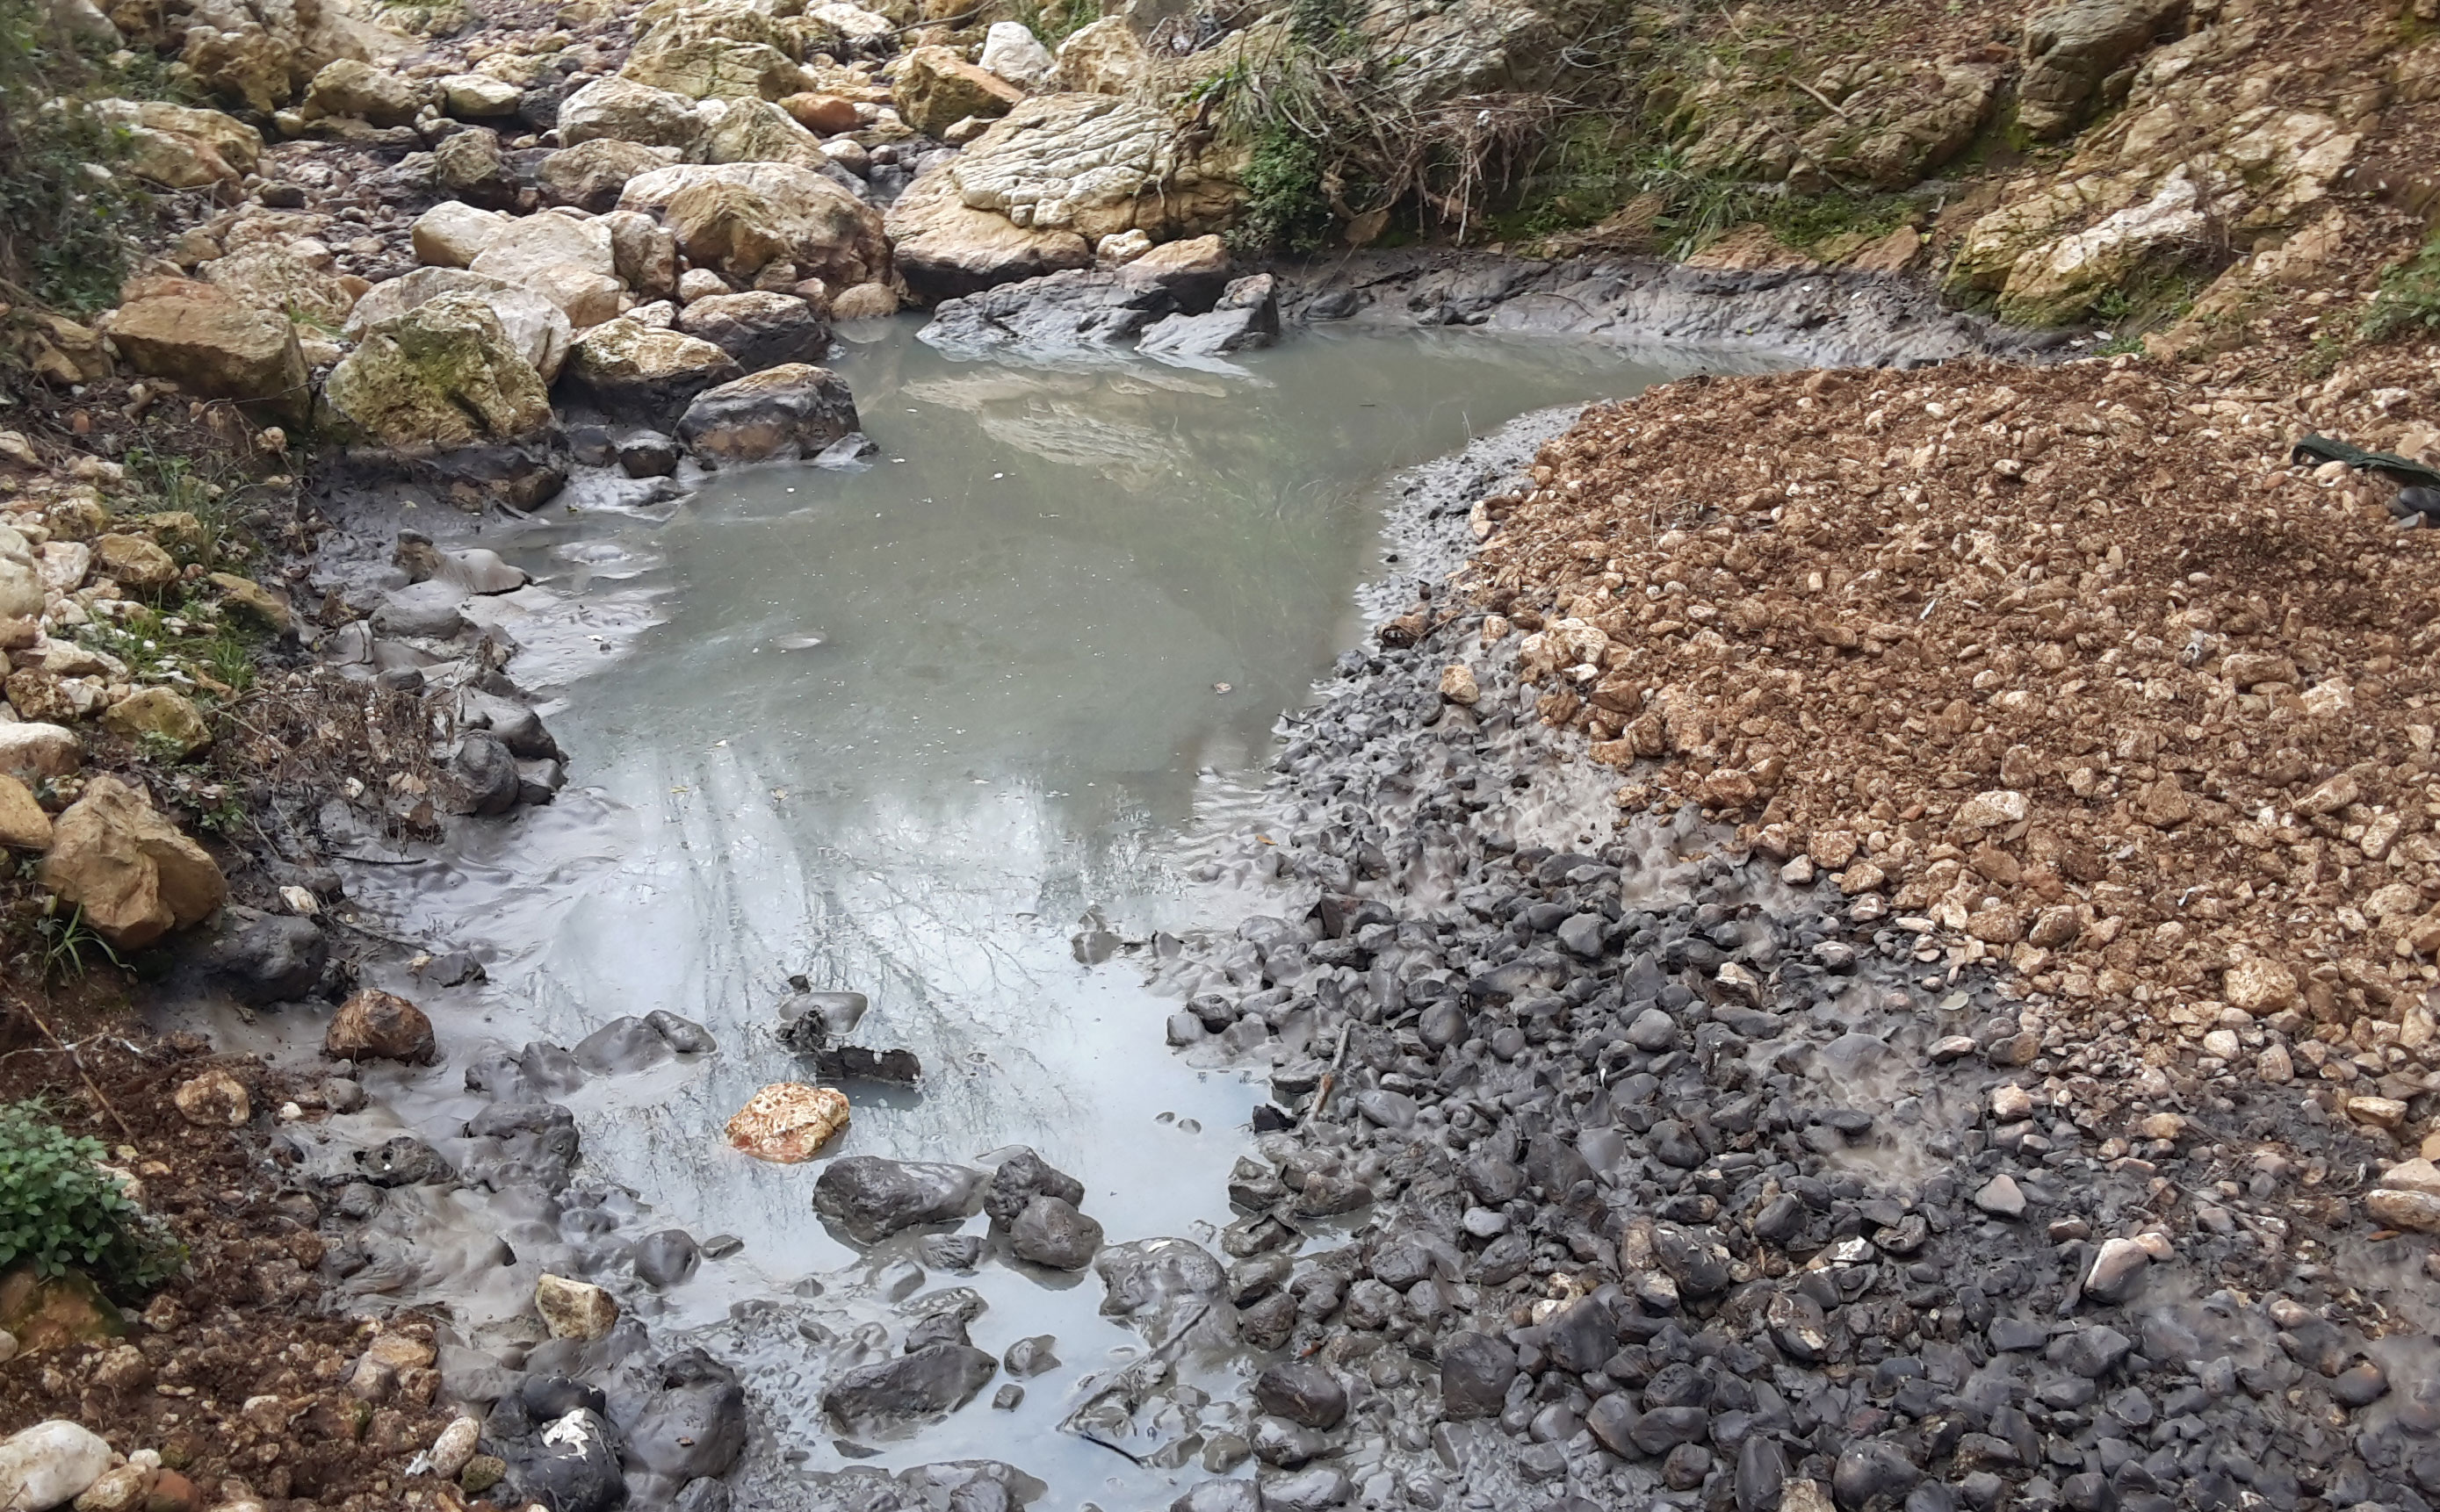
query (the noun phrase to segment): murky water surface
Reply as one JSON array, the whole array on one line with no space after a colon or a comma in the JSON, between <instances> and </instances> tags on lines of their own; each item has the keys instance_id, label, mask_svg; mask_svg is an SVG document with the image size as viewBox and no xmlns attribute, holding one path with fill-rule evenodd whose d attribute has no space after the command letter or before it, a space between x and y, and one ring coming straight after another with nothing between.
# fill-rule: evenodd
<instances>
[{"instance_id":1,"label":"murky water surface","mask_svg":"<svg viewBox=\"0 0 2440 1512\"><path fill-rule=\"evenodd\" d=\"M767 1166L726 1148L720 1127L759 1085L807 1075L772 1035L793 974L871 997L860 1040L915 1050L928 1070L920 1091L851 1086L854 1125L832 1151L965 1162L1022 1142L1080 1177L1109 1238L1214 1237L1256 1087L1242 1072L1197 1070L1160 1048L1168 1000L1142 986L1157 934L1242 912L1246 898L1184 877L1254 817L1274 721L1358 635L1350 591L1386 570L1378 536L1387 476L1534 408L1632 392L1697 362L1460 334L1297 339L1228 373L1118 364L1068 370L947 360L898 327L838 356L880 455L861 472L777 466L713 477L683 503L626 506L597 492L493 544L550 588L502 611L525 649L511 674L565 698L547 712L577 783L553 808L468 828L442 863L354 867L350 890L384 931L476 952L490 981L448 991L400 979L439 1019L449 1067L374 1086L441 1147L473 1105L458 1072L489 1041L573 1043L614 1017L669 1008L712 1029L716 1056L590 1081L572 1095L589 1176L634 1192L628 1236L668 1226L743 1237L744 1249L660 1297L607 1275L672 1347L691 1328L743 1366L765 1431L759 1461L823 1468L875 1450L885 1467L988 1453L1053 1482L1050 1506L1150 1504L1171 1477L1059 1432L1085 1377L1140 1352L1137 1336L1096 1316L1101 1285L987 1260L977 1275L929 1274L922 1287L975 1286L992 1304L971 1331L987 1350L1050 1331L1063 1361L1013 1414L993 1412L987 1392L951 1419L901 1441L845 1446L817 1415L818 1379L792 1327L727 1325L733 1305L771 1295L848 1323L882 1314L872 1274L910 1242L861 1256L809 1209L819 1165ZM401 1293L453 1295L476 1337L507 1330L543 1257L526 1254L480 1289L438 1262ZM1133 945L1096 969L1072 943L1092 908Z\"/></svg>"}]
</instances>

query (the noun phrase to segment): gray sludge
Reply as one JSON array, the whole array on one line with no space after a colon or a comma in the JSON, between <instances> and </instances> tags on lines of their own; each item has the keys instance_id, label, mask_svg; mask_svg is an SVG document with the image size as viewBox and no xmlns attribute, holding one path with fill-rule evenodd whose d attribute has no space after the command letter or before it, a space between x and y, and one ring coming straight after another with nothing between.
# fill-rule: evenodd
<instances>
[{"instance_id":1,"label":"gray sludge","mask_svg":"<svg viewBox=\"0 0 2440 1512\"><path fill-rule=\"evenodd\" d=\"M1168 1030L1189 1058L1268 1067L1272 1095L1229 1186L1235 1210L1207 1294L1254 1351L1247 1432L1178 1446L1178 1460L1205 1473L1176 1509L1274 1507L1679 1507L1921 1512L2357 1506L2424 1512L2440 1494L2440 1385L2430 1343L2397 1332L2440 1298L2412 1254L2384 1273L2343 1266L2354 1205L2306 1191L2307 1172L2359 1170L2372 1151L2350 1130L2261 1094L2234 1100L2175 1070L2111 1086L2062 1073L2038 1011L1975 971L1917 958L1917 936L1827 889L1796 890L1695 812L1613 828L1600 769L1565 762L1513 673L1514 640L1480 642L1480 609L1435 596L1420 646L1349 654L1318 706L1288 720L1254 871L1278 879L1271 912L1190 947L1166 978L1189 1002ZM1413 476L1396 546L1411 578L1366 603L1376 621L1409 608L1461 560L1466 508L1554 428L1546 416ZM1441 668L1465 660L1482 686L1471 709L1438 698ZM2212 1133L2144 1139L2139 1124L2175 1111Z\"/></svg>"}]
</instances>

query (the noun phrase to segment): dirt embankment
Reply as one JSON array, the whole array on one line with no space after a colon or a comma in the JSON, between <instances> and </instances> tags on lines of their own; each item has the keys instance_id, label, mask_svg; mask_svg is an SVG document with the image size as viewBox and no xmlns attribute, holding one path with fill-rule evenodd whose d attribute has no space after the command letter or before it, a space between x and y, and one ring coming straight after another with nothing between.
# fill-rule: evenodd
<instances>
[{"instance_id":1,"label":"dirt embankment","mask_svg":"<svg viewBox=\"0 0 2440 1512\"><path fill-rule=\"evenodd\" d=\"M2169 369L2127 356L2037 370L1963 365L1914 373L1831 372L1679 382L1596 411L1541 455L1533 489L1488 500L1472 587L1519 631L1545 720L1587 732L1594 757L1623 769L1622 808L1702 805L1786 863L1791 880L1834 873L1857 908L1918 932L1920 961L1949 969L1994 958L2100 1035L2097 1062L2124 1034L2150 1059L2202 1054L2274 1081L2318 1076L2378 1100L2357 1111L2394 1129L2424 1090L2440 928L2440 792L2432 770L2440 640L2430 563L2440 539L2392 519L2396 483L2341 466L2291 466L2290 446L2316 433L2440 461L2440 349L2401 345L2367 352L2323 382Z\"/></svg>"}]
</instances>

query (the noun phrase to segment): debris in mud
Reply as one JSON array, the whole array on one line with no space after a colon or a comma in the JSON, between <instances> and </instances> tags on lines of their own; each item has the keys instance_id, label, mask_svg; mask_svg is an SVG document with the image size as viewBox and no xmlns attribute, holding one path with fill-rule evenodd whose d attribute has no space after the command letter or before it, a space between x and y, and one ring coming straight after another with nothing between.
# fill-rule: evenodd
<instances>
[{"instance_id":1,"label":"debris in mud","mask_svg":"<svg viewBox=\"0 0 2440 1512\"><path fill-rule=\"evenodd\" d=\"M782 1044L812 1062L816 1075L825 1081L863 1079L913 1085L923 1077L920 1058L904 1048L875 1049L840 1042L856 1028L869 1005L865 994L850 992L799 992L784 1006L779 1037Z\"/></svg>"},{"instance_id":2,"label":"debris in mud","mask_svg":"<svg viewBox=\"0 0 2440 1512\"><path fill-rule=\"evenodd\" d=\"M730 1146L757 1158L783 1165L808 1161L851 1120L847 1096L834 1089L779 1082L761 1089L727 1125L726 1136Z\"/></svg>"}]
</instances>

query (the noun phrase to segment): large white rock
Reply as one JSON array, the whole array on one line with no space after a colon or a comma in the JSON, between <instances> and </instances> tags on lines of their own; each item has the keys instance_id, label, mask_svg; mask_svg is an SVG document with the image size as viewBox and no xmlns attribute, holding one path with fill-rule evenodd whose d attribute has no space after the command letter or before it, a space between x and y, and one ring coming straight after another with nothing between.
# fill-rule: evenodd
<instances>
[{"instance_id":1,"label":"large white rock","mask_svg":"<svg viewBox=\"0 0 2440 1512\"><path fill-rule=\"evenodd\" d=\"M68 776L80 769L82 750L76 735L64 726L38 721L0 723L0 773L17 777L31 787L42 780Z\"/></svg>"},{"instance_id":2,"label":"large white rock","mask_svg":"<svg viewBox=\"0 0 2440 1512\"><path fill-rule=\"evenodd\" d=\"M979 61L981 68L1030 92L1040 91L1049 85L1058 70L1058 61L1024 24L1013 21L994 23L989 28Z\"/></svg>"},{"instance_id":3,"label":"large white rock","mask_svg":"<svg viewBox=\"0 0 2440 1512\"><path fill-rule=\"evenodd\" d=\"M616 264L610 231L598 221L545 212L511 222L469 265L473 271L516 284L531 284L543 271L566 265L615 277Z\"/></svg>"},{"instance_id":4,"label":"large white rock","mask_svg":"<svg viewBox=\"0 0 2440 1512\"><path fill-rule=\"evenodd\" d=\"M491 308L510 341L547 383L555 379L575 333L568 315L556 304L537 291L469 270L430 266L377 285L354 305L342 333L357 341L371 328L404 314L443 294L474 293Z\"/></svg>"},{"instance_id":5,"label":"large white rock","mask_svg":"<svg viewBox=\"0 0 2440 1512\"><path fill-rule=\"evenodd\" d=\"M513 223L509 216L449 200L418 217L410 228L410 240L418 261L430 266L465 269Z\"/></svg>"},{"instance_id":6,"label":"large white rock","mask_svg":"<svg viewBox=\"0 0 2440 1512\"><path fill-rule=\"evenodd\" d=\"M0 1507L24 1508L36 1512L64 1504L80 1495L111 1468L112 1450L106 1441L80 1425L63 1419L51 1419L25 1429L0 1444Z\"/></svg>"},{"instance_id":7,"label":"large white rock","mask_svg":"<svg viewBox=\"0 0 2440 1512\"><path fill-rule=\"evenodd\" d=\"M691 98L623 78L614 76L601 79L574 92L562 104L557 126L564 147L598 138L611 138L651 146L691 148L705 127Z\"/></svg>"}]
</instances>

